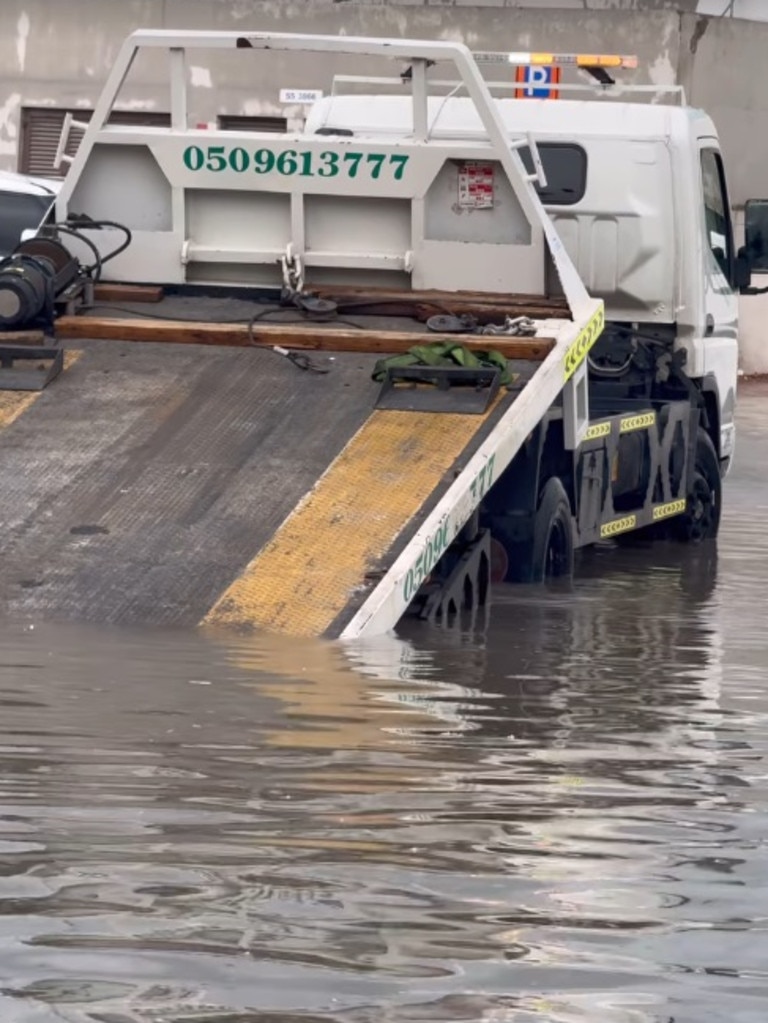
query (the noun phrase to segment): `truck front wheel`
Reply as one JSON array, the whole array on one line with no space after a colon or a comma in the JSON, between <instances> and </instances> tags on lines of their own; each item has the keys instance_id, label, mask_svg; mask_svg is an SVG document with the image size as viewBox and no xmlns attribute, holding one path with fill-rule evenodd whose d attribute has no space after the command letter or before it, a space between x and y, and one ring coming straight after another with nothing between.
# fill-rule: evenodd
<instances>
[{"instance_id":1,"label":"truck front wheel","mask_svg":"<svg viewBox=\"0 0 768 1023\"><path fill-rule=\"evenodd\" d=\"M722 481L718 457L712 439L704 430L700 429L697 436L695 465L692 484L688 497L688 506L685 513L670 523L675 538L684 542L697 543L717 536L721 517Z\"/></svg>"}]
</instances>

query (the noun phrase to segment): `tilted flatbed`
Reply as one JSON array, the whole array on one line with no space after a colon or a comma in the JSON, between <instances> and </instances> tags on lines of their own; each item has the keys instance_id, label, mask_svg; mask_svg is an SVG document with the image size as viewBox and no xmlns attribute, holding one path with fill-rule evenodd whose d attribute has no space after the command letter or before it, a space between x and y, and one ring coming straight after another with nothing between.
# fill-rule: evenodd
<instances>
[{"instance_id":1,"label":"tilted flatbed","mask_svg":"<svg viewBox=\"0 0 768 1023\"><path fill-rule=\"evenodd\" d=\"M177 297L150 308L151 321L105 307L96 314L59 321L68 346L67 367L55 385L35 395L8 392L0 419L0 476L4 491L3 576L0 588L0 615L131 624L195 625L201 623L260 627L297 634L338 635L354 630L378 590L395 607L408 605L404 588L426 546L436 563L435 538L463 526L467 494L488 490L510 447L540 413L525 392L543 371L557 394L563 368L551 360L552 340L486 338L517 357L509 360L515 387L502 391L486 415L375 410L380 385L371 378L379 353L337 351L336 325L294 326L281 311L249 341L246 323L254 303ZM215 342L217 327L240 332L243 348L195 343L171 344L141 340L169 327L184 337L192 319L204 331L206 316ZM273 331L300 353L302 332L312 336L310 355L320 372L305 371L272 349ZM387 330L358 315L345 332L357 337L373 332L387 352ZM394 337L409 332L413 342L430 339L417 321L399 317ZM88 335L124 336L127 340L88 340Z\"/></svg>"},{"instance_id":2,"label":"tilted flatbed","mask_svg":"<svg viewBox=\"0 0 768 1023\"><path fill-rule=\"evenodd\" d=\"M461 44L254 33L153 31L128 37L55 199L55 221L0 273L0 319L19 321L11 297L32 301L47 259L60 286L56 335L67 348L66 368L47 390L0 395L0 480L3 514L0 614L116 623L261 628L297 635L356 638L391 630L409 608L437 621L486 601L494 535L506 577L535 578L570 570L574 547L674 519L689 540L716 533L720 510L719 476L732 451L732 426L722 417L732 402L716 379L728 377L734 346L724 331L708 343L717 371L691 383L668 303L656 302L655 281L673 282L667 250L636 214L641 190L619 211L623 234L604 230L619 202L603 169L604 194L565 190L576 212L563 217L583 254L639 321L614 323L606 339L604 300L591 296L541 200L548 183L534 133L509 129L471 53ZM266 60L291 51L395 60L405 65L394 85L411 96L387 130L335 125L282 134L191 128L186 51L201 46ZM168 51L171 127L135 128L109 122L125 78L139 50ZM512 376L507 387L484 360L485 378L426 363L422 385L398 381L396 355L442 344L459 346L463 361L490 350ZM616 135L611 160L630 160L637 189L658 190L663 156L655 136L637 152ZM432 130L458 87L473 131ZM431 65L449 65L459 84L443 98L428 97ZM150 299L159 285L166 297L155 305L125 305L132 285ZM99 279L103 297L93 306L89 279L82 291L82 274ZM606 264L625 237L625 266ZM680 202L702 194L697 177ZM692 211L685 230L704 231ZM571 158L578 144L554 143ZM371 378L381 358L385 384ZM654 277L635 272L653 262ZM675 122L684 135L693 120Z\"/></svg>"}]
</instances>

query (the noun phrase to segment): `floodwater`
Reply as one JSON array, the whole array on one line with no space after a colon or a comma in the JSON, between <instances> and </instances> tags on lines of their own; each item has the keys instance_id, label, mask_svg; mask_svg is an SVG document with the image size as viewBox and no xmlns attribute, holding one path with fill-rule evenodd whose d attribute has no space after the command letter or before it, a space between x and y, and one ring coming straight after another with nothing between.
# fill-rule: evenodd
<instances>
[{"instance_id":1,"label":"floodwater","mask_svg":"<svg viewBox=\"0 0 768 1023\"><path fill-rule=\"evenodd\" d=\"M765 590L768 573L768 390L743 389L737 463L729 480L720 550L653 547L595 552L585 558L574 585L551 590L508 587L497 593L488 630L459 636L423 630L352 648L331 644L21 624L0 630L0 1022L5 1023L263 1023L453 1021L538 1023L764 1023L768 1017L768 642Z\"/></svg>"}]
</instances>

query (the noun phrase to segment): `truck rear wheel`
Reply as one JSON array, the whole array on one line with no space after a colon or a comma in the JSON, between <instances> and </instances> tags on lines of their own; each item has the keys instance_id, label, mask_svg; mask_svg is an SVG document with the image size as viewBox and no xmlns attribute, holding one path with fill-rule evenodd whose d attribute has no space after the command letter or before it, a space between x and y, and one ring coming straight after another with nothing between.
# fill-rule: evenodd
<instances>
[{"instance_id":1,"label":"truck rear wheel","mask_svg":"<svg viewBox=\"0 0 768 1023\"><path fill-rule=\"evenodd\" d=\"M693 481L688 496L688 507L685 514L673 520L670 524L675 538L684 542L697 543L717 536L721 517L722 481L718 457L712 439L705 431L700 429L697 436L696 453Z\"/></svg>"},{"instance_id":2,"label":"truck rear wheel","mask_svg":"<svg viewBox=\"0 0 768 1023\"><path fill-rule=\"evenodd\" d=\"M533 521L532 538L528 543L504 544L508 559L506 575L507 581L516 582L538 583L548 579L572 575L574 563L574 543L571 510L568 496L559 478L553 476L544 484Z\"/></svg>"}]
</instances>

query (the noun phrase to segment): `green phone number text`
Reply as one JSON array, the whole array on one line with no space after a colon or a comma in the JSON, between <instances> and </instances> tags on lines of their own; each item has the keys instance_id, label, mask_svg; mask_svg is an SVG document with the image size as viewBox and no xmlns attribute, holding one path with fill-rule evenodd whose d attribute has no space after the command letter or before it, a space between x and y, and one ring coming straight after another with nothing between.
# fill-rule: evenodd
<instances>
[{"instance_id":1,"label":"green phone number text","mask_svg":"<svg viewBox=\"0 0 768 1023\"><path fill-rule=\"evenodd\" d=\"M366 176L376 181L390 172L394 181L402 181L409 156L401 154L390 154L329 151L300 151L289 149L277 153L264 147L252 152L242 147L209 146L205 147L191 145L186 148L183 155L183 162L187 169L194 172L203 171L221 172L230 170L241 175L250 171L260 174L277 173L286 176L305 176L334 177L341 174L351 179Z\"/></svg>"}]
</instances>

